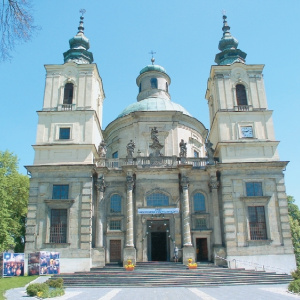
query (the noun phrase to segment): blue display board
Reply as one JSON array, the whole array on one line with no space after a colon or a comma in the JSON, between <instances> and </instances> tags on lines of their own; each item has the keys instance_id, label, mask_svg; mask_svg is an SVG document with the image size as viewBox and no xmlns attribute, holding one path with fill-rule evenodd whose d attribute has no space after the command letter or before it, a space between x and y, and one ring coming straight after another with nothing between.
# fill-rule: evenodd
<instances>
[{"instance_id":1,"label":"blue display board","mask_svg":"<svg viewBox=\"0 0 300 300\"><path fill-rule=\"evenodd\" d=\"M25 257L24 253L13 253L3 252L1 256L2 276L5 277L20 276L24 276L24 261Z\"/></svg>"}]
</instances>

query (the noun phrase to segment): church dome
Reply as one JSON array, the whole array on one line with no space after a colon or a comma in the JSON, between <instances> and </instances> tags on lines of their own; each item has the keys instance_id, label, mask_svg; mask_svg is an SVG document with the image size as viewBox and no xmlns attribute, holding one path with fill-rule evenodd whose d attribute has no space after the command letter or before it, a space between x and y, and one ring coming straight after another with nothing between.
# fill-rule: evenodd
<instances>
[{"instance_id":1,"label":"church dome","mask_svg":"<svg viewBox=\"0 0 300 300\"><path fill-rule=\"evenodd\" d=\"M152 71L156 71L164 73L166 73L166 71L162 66L158 65L155 65L151 64L153 65L148 65L141 70L140 73L141 74L145 73L146 72Z\"/></svg>"},{"instance_id":2,"label":"church dome","mask_svg":"<svg viewBox=\"0 0 300 300\"><path fill-rule=\"evenodd\" d=\"M133 112L140 111L177 111L181 112L186 115L191 116L191 115L185 108L178 104L173 102L168 99L158 98L147 98L145 99L131 104L124 109L118 117L119 118L129 114Z\"/></svg>"}]
</instances>

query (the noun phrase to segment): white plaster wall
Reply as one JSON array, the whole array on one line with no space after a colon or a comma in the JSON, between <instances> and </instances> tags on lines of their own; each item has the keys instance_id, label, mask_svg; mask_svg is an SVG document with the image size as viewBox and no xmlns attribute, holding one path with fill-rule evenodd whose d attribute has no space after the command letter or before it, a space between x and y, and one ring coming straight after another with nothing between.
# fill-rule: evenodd
<instances>
[{"instance_id":1,"label":"white plaster wall","mask_svg":"<svg viewBox=\"0 0 300 300\"><path fill-rule=\"evenodd\" d=\"M237 268L244 268L248 270L260 270L258 271L264 270L269 272L284 273L289 274L296 269L296 263L294 254L286 254L282 255L260 255L238 256L228 256L227 259L230 263L230 267L234 269Z\"/></svg>"}]
</instances>

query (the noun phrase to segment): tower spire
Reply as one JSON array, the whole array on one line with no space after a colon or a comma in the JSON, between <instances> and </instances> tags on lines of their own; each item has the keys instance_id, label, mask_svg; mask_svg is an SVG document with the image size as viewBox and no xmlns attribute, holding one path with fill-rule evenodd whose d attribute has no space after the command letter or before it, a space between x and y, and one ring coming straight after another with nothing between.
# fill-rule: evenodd
<instances>
[{"instance_id":1,"label":"tower spire","mask_svg":"<svg viewBox=\"0 0 300 300\"><path fill-rule=\"evenodd\" d=\"M223 14L223 28L222 26L223 35L219 43L218 47L221 52L217 54L215 58L215 62L219 65L225 65L232 64L236 62L238 62L245 63L245 59L247 55L246 53L237 48L238 46L238 40L230 34L230 27L227 22L227 17L224 11Z\"/></svg>"},{"instance_id":2,"label":"tower spire","mask_svg":"<svg viewBox=\"0 0 300 300\"><path fill-rule=\"evenodd\" d=\"M89 39L84 35L84 29L83 22L84 18L83 16L86 11L85 9L81 9L80 12L81 14L77 33L74 37L69 40L70 49L64 53L63 52L64 58L64 63L72 61L78 64L89 64L93 62L93 55L91 52L87 51L90 47Z\"/></svg>"}]
</instances>

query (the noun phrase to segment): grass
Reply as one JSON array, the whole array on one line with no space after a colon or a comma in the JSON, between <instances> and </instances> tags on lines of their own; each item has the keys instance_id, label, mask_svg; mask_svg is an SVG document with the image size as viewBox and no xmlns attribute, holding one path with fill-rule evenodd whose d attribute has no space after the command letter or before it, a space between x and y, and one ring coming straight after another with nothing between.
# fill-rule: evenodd
<instances>
[{"instance_id":1,"label":"grass","mask_svg":"<svg viewBox=\"0 0 300 300\"><path fill-rule=\"evenodd\" d=\"M0 300L4 300L5 299L4 295L7 290L11 289L25 286L27 284L38 277L39 276L22 276L18 277L0 278Z\"/></svg>"}]
</instances>

